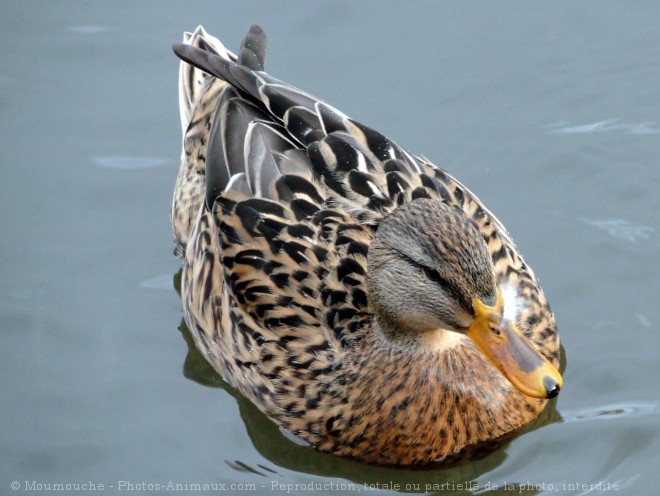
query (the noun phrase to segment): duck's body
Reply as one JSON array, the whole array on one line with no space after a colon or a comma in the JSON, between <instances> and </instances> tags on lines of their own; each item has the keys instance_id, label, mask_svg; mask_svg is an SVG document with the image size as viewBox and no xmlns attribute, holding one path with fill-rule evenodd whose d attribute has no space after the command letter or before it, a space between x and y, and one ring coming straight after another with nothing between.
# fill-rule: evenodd
<instances>
[{"instance_id":1,"label":"duck's body","mask_svg":"<svg viewBox=\"0 0 660 496\"><path fill-rule=\"evenodd\" d=\"M412 334L399 332L395 300L408 282L422 293L430 282L400 275L388 265L389 240L407 229L406 218L414 218L422 235L426 229L453 252L467 242L444 228L443 219L479 237L489 256L489 270L504 302L503 314L554 367L558 366L559 340L553 315L533 274L520 255L503 226L470 191L444 171L408 153L383 136L351 120L334 109L262 72L265 40L260 30L252 28L237 57L228 51L199 27L176 48L178 54L220 77L212 77L182 62L181 72L181 111L185 148L174 197L172 220L176 240L184 256L182 287L185 319L201 352L231 385L243 393L277 424L321 450L383 464L429 464L504 437L537 417L547 400L523 395L463 333L411 324ZM456 285L450 292L466 300L474 268L463 278L443 275ZM199 47L218 57L185 48ZM400 259L416 267L409 254ZM457 319L468 319L460 310Z\"/></svg>"}]
</instances>

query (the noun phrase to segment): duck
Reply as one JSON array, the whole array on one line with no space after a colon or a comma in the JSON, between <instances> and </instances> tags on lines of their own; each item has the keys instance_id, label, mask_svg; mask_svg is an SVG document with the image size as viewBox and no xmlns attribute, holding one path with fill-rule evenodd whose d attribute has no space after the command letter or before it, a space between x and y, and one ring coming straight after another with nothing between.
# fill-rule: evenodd
<instances>
[{"instance_id":1,"label":"duck","mask_svg":"<svg viewBox=\"0 0 660 496\"><path fill-rule=\"evenodd\" d=\"M537 416L564 385L559 369L560 341L555 318L536 277L503 225L469 189L446 171L313 96L264 72L267 39L260 26L250 27L236 55L200 26L172 47L180 59L179 100L184 145L170 213L175 243L182 260L181 293L184 319L201 354L230 386L241 392L284 432L318 450L376 465L427 466L473 453L516 435Z\"/></svg>"}]
</instances>

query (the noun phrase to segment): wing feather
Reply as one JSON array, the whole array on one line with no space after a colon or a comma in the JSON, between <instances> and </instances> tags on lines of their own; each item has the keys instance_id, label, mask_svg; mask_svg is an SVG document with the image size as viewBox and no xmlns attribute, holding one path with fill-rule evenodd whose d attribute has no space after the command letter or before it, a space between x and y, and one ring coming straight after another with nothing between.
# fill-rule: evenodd
<instances>
[{"instance_id":1,"label":"wing feather","mask_svg":"<svg viewBox=\"0 0 660 496\"><path fill-rule=\"evenodd\" d=\"M206 204L214 224L208 227L208 235L216 236L223 263L223 323L231 316L232 335L240 331L246 346L260 350L259 362L267 374L275 374L280 366L300 367L301 373L313 374L333 363L336 351L358 344L368 330L373 315L368 300L366 277L367 255L371 240L381 218L402 204L420 198L435 198L464 211L486 239L501 281L511 283L523 294L533 297L537 283L502 225L471 192L445 171L422 158L416 157L380 133L353 120L332 106L264 72L266 42L262 30L252 27L237 56L201 41L174 46L177 56L212 76L207 91L220 84L227 88L218 92L217 107L210 134L206 162ZM277 346L287 348L286 364L272 358ZM550 313L543 300L543 312ZM313 356L317 362L307 367Z\"/></svg>"}]
</instances>

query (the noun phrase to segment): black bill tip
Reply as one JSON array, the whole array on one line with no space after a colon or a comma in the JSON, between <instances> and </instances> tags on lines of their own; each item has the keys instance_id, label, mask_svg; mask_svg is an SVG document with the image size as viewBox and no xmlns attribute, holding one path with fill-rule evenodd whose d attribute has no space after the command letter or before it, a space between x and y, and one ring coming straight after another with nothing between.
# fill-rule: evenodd
<instances>
[{"instance_id":1,"label":"black bill tip","mask_svg":"<svg viewBox=\"0 0 660 496\"><path fill-rule=\"evenodd\" d=\"M546 396L549 400L559 395L561 389L560 385L553 377L546 376L543 380L543 384L546 391Z\"/></svg>"}]
</instances>

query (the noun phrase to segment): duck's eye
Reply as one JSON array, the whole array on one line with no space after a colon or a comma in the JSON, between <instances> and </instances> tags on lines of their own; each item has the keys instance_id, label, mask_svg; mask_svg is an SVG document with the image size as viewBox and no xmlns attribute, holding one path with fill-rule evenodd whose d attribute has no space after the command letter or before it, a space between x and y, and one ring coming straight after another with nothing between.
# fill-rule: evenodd
<instances>
[{"instance_id":1,"label":"duck's eye","mask_svg":"<svg viewBox=\"0 0 660 496\"><path fill-rule=\"evenodd\" d=\"M444 287L448 287L449 285L447 281L435 270L428 267L423 267L423 270L426 276L432 281Z\"/></svg>"},{"instance_id":2,"label":"duck's eye","mask_svg":"<svg viewBox=\"0 0 660 496\"><path fill-rule=\"evenodd\" d=\"M421 266L422 269L427 278L439 286L444 294L450 298L457 304L459 305L468 313L472 311L471 303L469 301L464 295L460 293L452 283L446 279L437 271L425 266Z\"/></svg>"},{"instance_id":3,"label":"duck's eye","mask_svg":"<svg viewBox=\"0 0 660 496\"><path fill-rule=\"evenodd\" d=\"M494 334L498 336L501 334L501 330L498 326L492 325L490 325L490 329Z\"/></svg>"}]
</instances>

